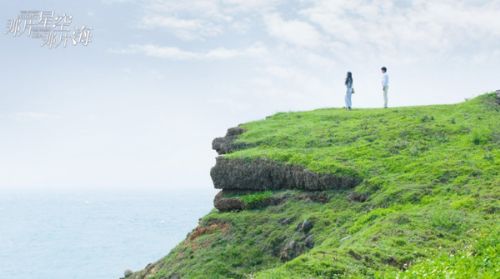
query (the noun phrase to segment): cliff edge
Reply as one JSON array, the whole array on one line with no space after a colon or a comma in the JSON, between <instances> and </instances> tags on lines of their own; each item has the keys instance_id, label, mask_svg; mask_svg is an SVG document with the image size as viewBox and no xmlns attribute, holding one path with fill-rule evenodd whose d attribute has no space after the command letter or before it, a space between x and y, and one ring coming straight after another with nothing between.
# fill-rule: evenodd
<instances>
[{"instance_id":1,"label":"cliff edge","mask_svg":"<svg viewBox=\"0 0 500 279\"><path fill-rule=\"evenodd\" d=\"M219 155L211 171L214 187L221 190L214 199L214 209L200 220L198 226L164 258L140 271L126 274L126 279L161 278L466 278L496 278L500 268L499 210L500 204L500 92L493 92L459 104L383 109L363 109L348 111L337 109L323 109L306 112L279 113L262 120L244 124L228 130L225 136L214 140L212 145Z\"/></svg>"}]
</instances>

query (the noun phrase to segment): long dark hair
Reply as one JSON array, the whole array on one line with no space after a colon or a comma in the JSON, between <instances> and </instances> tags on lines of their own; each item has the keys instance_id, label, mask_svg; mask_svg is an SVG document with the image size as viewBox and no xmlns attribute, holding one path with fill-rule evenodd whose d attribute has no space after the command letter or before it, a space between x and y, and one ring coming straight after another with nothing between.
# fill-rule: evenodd
<instances>
[{"instance_id":1,"label":"long dark hair","mask_svg":"<svg viewBox=\"0 0 500 279\"><path fill-rule=\"evenodd\" d=\"M347 76L345 81L345 85L348 85L350 83L352 84L353 83L353 79L352 74L351 72L347 72Z\"/></svg>"}]
</instances>

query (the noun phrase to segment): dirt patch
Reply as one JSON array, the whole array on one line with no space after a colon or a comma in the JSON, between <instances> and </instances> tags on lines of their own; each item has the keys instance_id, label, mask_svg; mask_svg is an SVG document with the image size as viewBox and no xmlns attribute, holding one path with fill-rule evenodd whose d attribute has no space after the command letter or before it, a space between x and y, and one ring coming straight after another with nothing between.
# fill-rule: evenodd
<instances>
[{"instance_id":1,"label":"dirt patch","mask_svg":"<svg viewBox=\"0 0 500 279\"><path fill-rule=\"evenodd\" d=\"M297 198L299 200L314 202L320 203L324 204L329 202L330 198L326 192L307 192L298 195Z\"/></svg>"},{"instance_id":2,"label":"dirt patch","mask_svg":"<svg viewBox=\"0 0 500 279\"><path fill-rule=\"evenodd\" d=\"M192 231L189 235L188 237L188 241L193 241L199 237L206 234L211 234L217 231L221 231L223 233L227 233L228 229L229 230L230 226L228 223L222 222L216 222L218 223L214 223L204 226L199 226Z\"/></svg>"},{"instance_id":3,"label":"dirt patch","mask_svg":"<svg viewBox=\"0 0 500 279\"><path fill-rule=\"evenodd\" d=\"M365 193L352 192L348 197L349 200L355 202L365 202L369 197L369 195Z\"/></svg>"}]
</instances>

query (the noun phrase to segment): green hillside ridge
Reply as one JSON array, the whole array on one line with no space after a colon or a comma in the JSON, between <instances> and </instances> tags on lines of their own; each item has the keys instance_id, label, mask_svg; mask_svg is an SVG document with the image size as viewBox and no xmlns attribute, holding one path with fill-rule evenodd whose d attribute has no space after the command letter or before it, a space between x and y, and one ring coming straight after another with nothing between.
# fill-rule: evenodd
<instances>
[{"instance_id":1,"label":"green hillside ridge","mask_svg":"<svg viewBox=\"0 0 500 279\"><path fill-rule=\"evenodd\" d=\"M227 159L241 159L246 160L267 159L286 164L302 166L313 172L360 176L360 182L355 187L313 192L297 190L281 190L226 192L225 196L239 200L246 205L242 211L219 212L215 209L200 220L199 226L164 258L127 278L416 278L496 278L500 272L499 212L500 180L500 107L496 102L496 94L490 93L459 104L381 109L357 109L350 111L339 109L322 109L306 112L279 113L262 120L240 125L246 131L235 140L247 147L222 156Z\"/></svg>"}]
</instances>

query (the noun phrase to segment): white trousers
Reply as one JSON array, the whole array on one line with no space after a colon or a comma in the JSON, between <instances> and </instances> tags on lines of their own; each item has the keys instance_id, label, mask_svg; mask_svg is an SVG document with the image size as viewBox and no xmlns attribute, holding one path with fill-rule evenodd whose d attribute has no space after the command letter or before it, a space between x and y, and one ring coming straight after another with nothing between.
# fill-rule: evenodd
<instances>
[{"instance_id":1,"label":"white trousers","mask_svg":"<svg viewBox=\"0 0 500 279\"><path fill-rule=\"evenodd\" d=\"M384 108L387 108L388 106L388 92L389 88L388 86L384 86L383 88L384 104Z\"/></svg>"}]
</instances>

